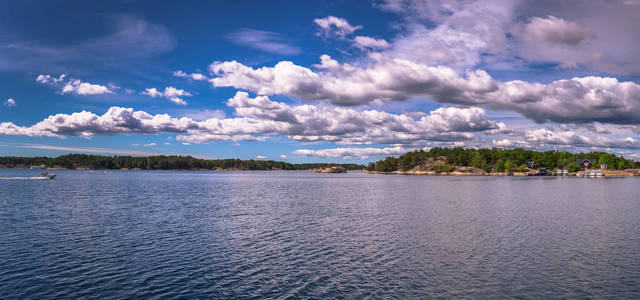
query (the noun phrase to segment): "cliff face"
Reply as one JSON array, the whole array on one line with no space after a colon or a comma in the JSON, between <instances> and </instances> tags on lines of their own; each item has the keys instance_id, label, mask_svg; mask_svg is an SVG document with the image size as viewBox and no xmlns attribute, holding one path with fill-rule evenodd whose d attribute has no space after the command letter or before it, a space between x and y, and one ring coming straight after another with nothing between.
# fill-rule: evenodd
<instances>
[{"instance_id":1,"label":"cliff face","mask_svg":"<svg viewBox=\"0 0 640 300\"><path fill-rule=\"evenodd\" d=\"M412 172L417 173L434 171L434 167L437 165L445 165L447 164L446 157L442 156L435 158L431 157L422 163L414 167L408 171L406 172Z\"/></svg>"}]
</instances>

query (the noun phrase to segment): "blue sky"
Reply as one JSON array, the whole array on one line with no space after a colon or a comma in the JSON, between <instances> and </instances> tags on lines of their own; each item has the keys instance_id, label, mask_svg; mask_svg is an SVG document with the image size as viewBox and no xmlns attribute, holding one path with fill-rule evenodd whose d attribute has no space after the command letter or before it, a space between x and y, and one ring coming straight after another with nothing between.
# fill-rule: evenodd
<instances>
[{"instance_id":1,"label":"blue sky","mask_svg":"<svg viewBox=\"0 0 640 300\"><path fill-rule=\"evenodd\" d=\"M633 29L639 26L640 3L630 1L443 1L390 0L369 2L357 1L227 1L187 3L154 1L46 1L3 1L0 5L0 145L0 155L52 156L73 152L128 155L183 154L213 158L271 159L295 162L329 161L362 163L415 149L443 146L525 148L541 150L608 151L640 160L640 38Z\"/></svg>"}]
</instances>

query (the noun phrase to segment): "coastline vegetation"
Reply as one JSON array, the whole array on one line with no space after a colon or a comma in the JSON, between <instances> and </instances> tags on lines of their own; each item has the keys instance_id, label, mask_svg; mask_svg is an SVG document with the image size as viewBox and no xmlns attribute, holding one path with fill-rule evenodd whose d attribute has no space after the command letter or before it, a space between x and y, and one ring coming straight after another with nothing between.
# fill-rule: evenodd
<instances>
[{"instance_id":1,"label":"coastline vegetation","mask_svg":"<svg viewBox=\"0 0 640 300\"><path fill-rule=\"evenodd\" d=\"M420 150L406 153L398 157L388 157L382 160L370 163L365 170L370 171L385 172L408 171L430 159L440 158L447 162L440 163L433 167L436 173L453 171L454 166L464 166L478 168L488 172L494 171L499 172L523 172L527 170L526 162L534 162L536 167L542 167L548 169L566 169L570 172L576 172L582 168L576 161L583 159L590 159L595 161L594 168L600 167L603 163L607 165L608 169L617 170L640 168L640 162L633 161L605 152L575 153L566 152L548 151L541 152L522 149L485 149L445 148L436 147L428 151Z\"/></svg>"},{"instance_id":2,"label":"coastline vegetation","mask_svg":"<svg viewBox=\"0 0 640 300\"><path fill-rule=\"evenodd\" d=\"M82 169L131 169L154 170L195 170L199 169L218 170L305 170L335 166L341 166L348 170L357 170L364 169L364 165L351 164L313 163L294 164L286 162L269 160L212 159L201 159L190 156L149 156L145 157L127 156L105 156L81 154L69 154L56 157L0 157L0 167L11 168L21 168L35 166L43 166L51 168Z\"/></svg>"}]
</instances>

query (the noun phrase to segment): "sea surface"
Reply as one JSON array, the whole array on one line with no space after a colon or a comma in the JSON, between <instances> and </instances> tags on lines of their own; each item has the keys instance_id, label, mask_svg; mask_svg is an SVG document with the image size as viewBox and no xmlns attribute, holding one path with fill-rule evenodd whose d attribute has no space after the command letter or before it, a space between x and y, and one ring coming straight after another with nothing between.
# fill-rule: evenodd
<instances>
[{"instance_id":1,"label":"sea surface","mask_svg":"<svg viewBox=\"0 0 640 300\"><path fill-rule=\"evenodd\" d=\"M72 299L81 298L121 299L126 298L398 298L402 299L447 298L495 299L500 298L597 298L640 299L640 178L578 178L446 177L364 174L356 171L345 174L319 174L303 171L96 171L57 170L56 180L0 179L0 298ZM36 170L0 169L0 177L31 177L41 172Z\"/></svg>"}]
</instances>

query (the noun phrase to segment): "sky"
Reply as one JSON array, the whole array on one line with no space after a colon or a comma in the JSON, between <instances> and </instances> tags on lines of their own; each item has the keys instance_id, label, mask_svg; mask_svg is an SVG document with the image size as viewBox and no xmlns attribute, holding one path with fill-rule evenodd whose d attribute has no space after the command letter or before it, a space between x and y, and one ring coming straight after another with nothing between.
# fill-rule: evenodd
<instances>
[{"instance_id":1,"label":"sky","mask_svg":"<svg viewBox=\"0 0 640 300\"><path fill-rule=\"evenodd\" d=\"M70 153L118 155L189 155L205 158L267 159L294 162L347 162L364 163L414 150L434 147L511 148L580 152L605 151L640 161L640 30L640 0L535 1L411 0L347 1L64 1L0 1L0 156L54 156Z\"/></svg>"}]
</instances>

